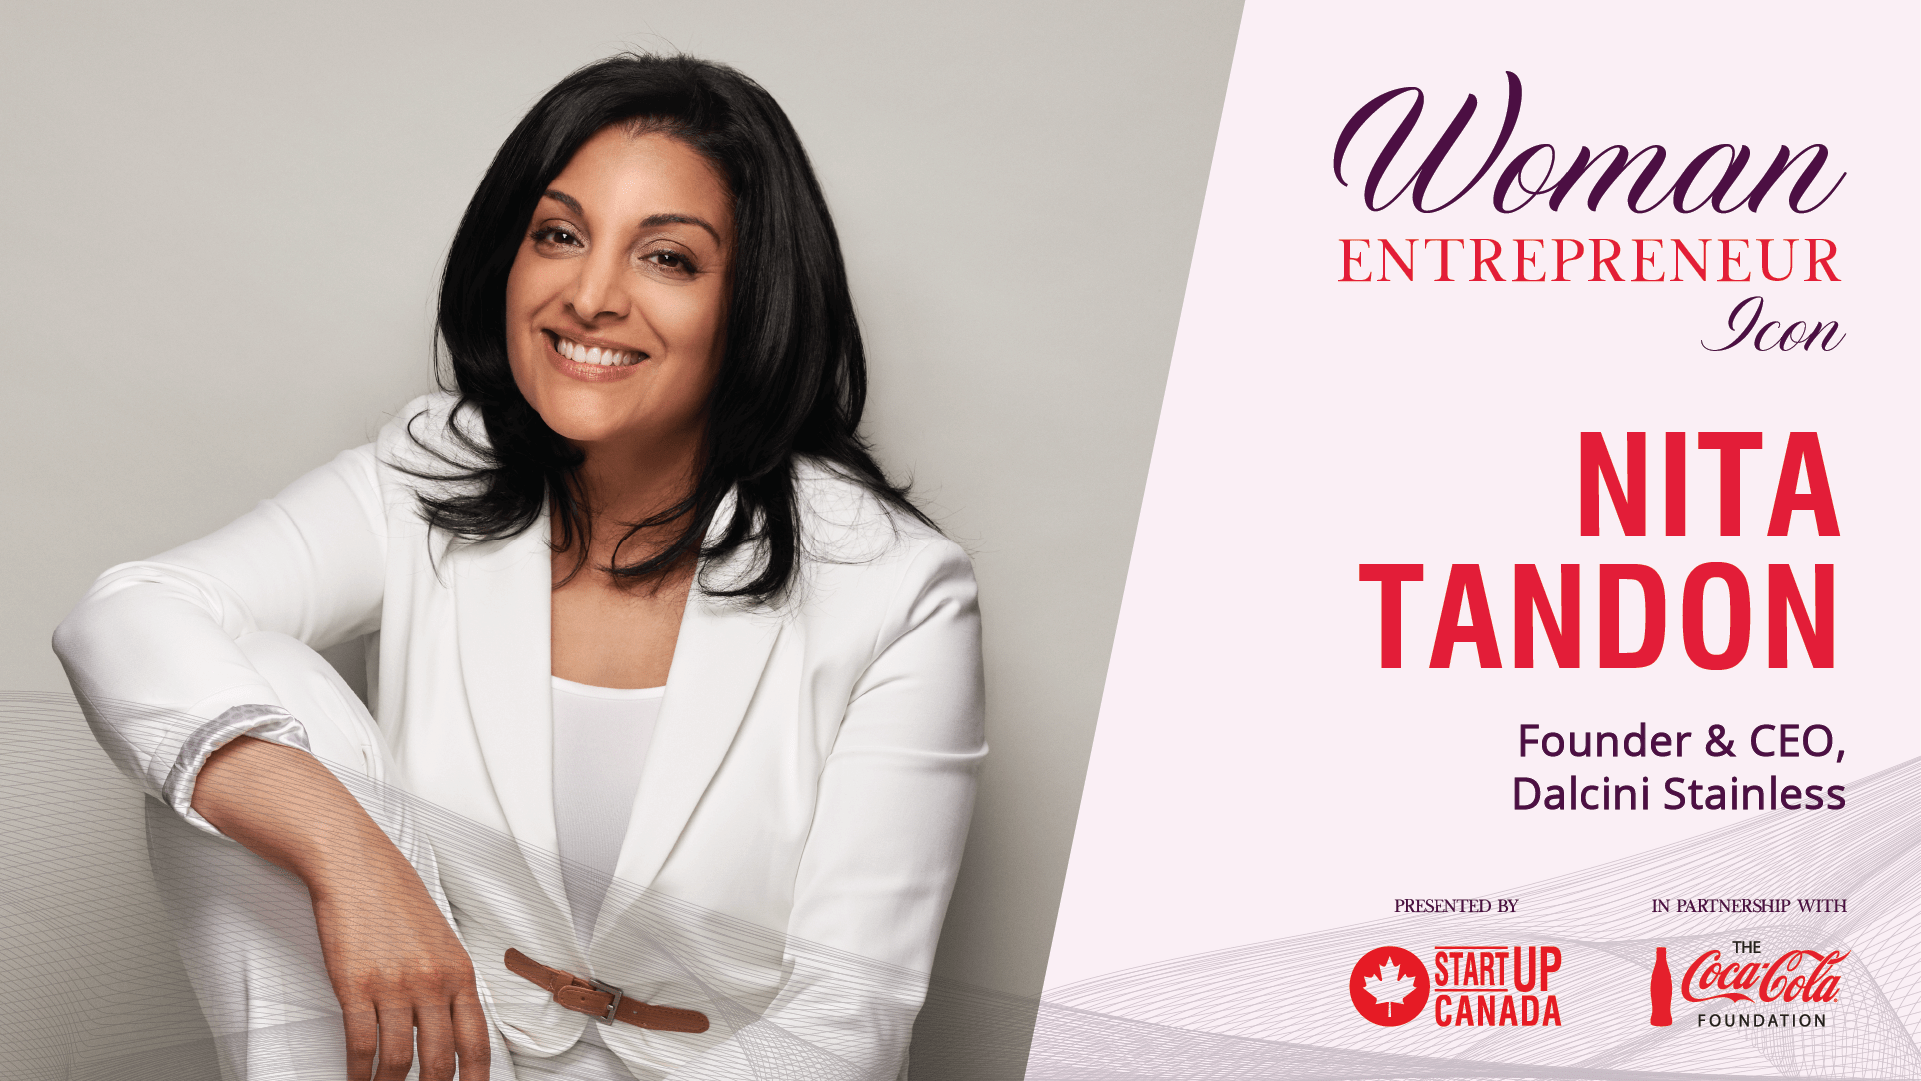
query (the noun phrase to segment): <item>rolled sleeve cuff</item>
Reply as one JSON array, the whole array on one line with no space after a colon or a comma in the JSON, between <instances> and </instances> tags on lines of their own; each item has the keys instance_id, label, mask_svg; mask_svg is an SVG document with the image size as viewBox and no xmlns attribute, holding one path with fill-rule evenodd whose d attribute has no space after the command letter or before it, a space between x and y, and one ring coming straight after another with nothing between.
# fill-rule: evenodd
<instances>
[{"instance_id":1,"label":"rolled sleeve cuff","mask_svg":"<svg viewBox=\"0 0 1921 1081\"><path fill-rule=\"evenodd\" d=\"M247 704L231 707L190 733L183 742L161 790L162 799L198 829L221 836L220 831L193 809L191 804L198 775L210 756L235 738L246 736L312 753L308 737L303 725L282 707L269 705Z\"/></svg>"}]
</instances>

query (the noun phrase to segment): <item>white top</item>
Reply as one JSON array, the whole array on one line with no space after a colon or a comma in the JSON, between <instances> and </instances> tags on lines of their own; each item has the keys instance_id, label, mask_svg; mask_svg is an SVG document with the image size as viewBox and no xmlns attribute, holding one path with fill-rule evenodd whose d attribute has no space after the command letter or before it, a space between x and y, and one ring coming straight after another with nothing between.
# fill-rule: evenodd
<instances>
[{"instance_id":1,"label":"white top","mask_svg":"<svg viewBox=\"0 0 1921 1081\"><path fill-rule=\"evenodd\" d=\"M651 744L665 688L615 689L577 683L552 676L554 729L554 797L558 847L576 935L584 953L618 860L633 808L641 772Z\"/></svg>"}]
</instances>

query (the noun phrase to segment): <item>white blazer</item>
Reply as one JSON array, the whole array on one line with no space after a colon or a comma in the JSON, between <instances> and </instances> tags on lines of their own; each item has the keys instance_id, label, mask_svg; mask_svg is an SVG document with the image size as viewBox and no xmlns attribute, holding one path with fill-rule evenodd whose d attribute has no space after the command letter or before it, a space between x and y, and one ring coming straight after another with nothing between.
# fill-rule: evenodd
<instances>
[{"instance_id":1,"label":"white blazer","mask_svg":"<svg viewBox=\"0 0 1921 1081\"><path fill-rule=\"evenodd\" d=\"M629 997L716 1012L713 1030L700 1037L613 1026L602 1032L621 1057L662 1068L739 1056L745 1026L800 1035L864 1074L904 1048L958 866L984 746L978 616L970 562L959 547L815 463L797 470L806 559L792 596L773 611L690 595L616 876L649 892L610 895L587 958L574 942L555 851L550 662L551 576L547 520L509 540L464 545L428 531L418 515L417 481L395 465L435 467L406 431L442 447L449 395L418 398L370 444L343 453L223 529L153 559L107 570L63 625L55 643L82 700L120 700L177 711L208 725L235 706L280 704L233 643L243 633L277 630L319 649L376 634L368 699L403 783L415 796L477 824L509 861L439 851L439 874L500 1031L517 1050L548 1055L568 1047L589 1021L503 969L505 949L622 986ZM122 713L95 726L110 755L151 794L185 809L206 734ZM749 945L728 927L783 933L806 947ZM739 567L703 566L711 581Z\"/></svg>"}]
</instances>

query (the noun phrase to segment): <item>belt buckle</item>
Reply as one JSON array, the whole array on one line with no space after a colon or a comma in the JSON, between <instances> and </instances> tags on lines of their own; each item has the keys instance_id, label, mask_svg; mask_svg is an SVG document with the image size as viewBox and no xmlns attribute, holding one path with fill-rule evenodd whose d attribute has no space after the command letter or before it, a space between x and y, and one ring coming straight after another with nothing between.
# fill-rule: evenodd
<instances>
[{"instance_id":1,"label":"belt buckle","mask_svg":"<svg viewBox=\"0 0 1921 1081\"><path fill-rule=\"evenodd\" d=\"M608 1025L615 1023L617 1010L624 999L624 993L621 988L590 977L587 981L593 989L611 995L612 999L605 1013L601 1015L588 1015L601 1024Z\"/></svg>"}]
</instances>

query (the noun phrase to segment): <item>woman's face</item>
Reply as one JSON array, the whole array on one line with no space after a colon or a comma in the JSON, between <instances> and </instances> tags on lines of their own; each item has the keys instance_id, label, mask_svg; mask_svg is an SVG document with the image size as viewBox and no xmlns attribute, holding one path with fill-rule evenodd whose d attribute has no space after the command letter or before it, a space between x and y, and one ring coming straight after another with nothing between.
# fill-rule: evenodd
<instances>
[{"instance_id":1,"label":"woman's face","mask_svg":"<svg viewBox=\"0 0 1921 1081\"><path fill-rule=\"evenodd\" d=\"M506 293L507 345L512 372L521 393L555 432L585 447L665 448L698 440L705 404L720 362L733 239L730 195L707 161L684 143L656 133L633 137L616 125L587 140L546 190L534 212L510 272Z\"/></svg>"}]
</instances>

